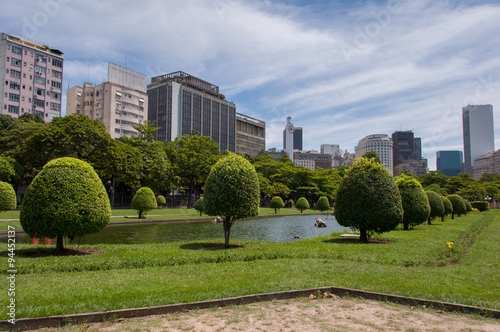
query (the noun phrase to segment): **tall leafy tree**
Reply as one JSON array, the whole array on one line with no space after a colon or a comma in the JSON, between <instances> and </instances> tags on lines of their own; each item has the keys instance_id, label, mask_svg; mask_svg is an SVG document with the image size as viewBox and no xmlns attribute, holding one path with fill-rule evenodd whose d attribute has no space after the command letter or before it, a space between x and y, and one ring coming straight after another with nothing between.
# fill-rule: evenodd
<instances>
[{"instance_id":1,"label":"tall leafy tree","mask_svg":"<svg viewBox=\"0 0 500 332\"><path fill-rule=\"evenodd\" d=\"M258 215L259 211L259 186L257 173L252 165L247 160L240 156L230 153L217 162L212 168L205 184L204 205L204 212L211 216L222 216L223 221L225 244L225 248L229 248L230 229L237 219Z\"/></svg>"},{"instance_id":2,"label":"tall leafy tree","mask_svg":"<svg viewBox=\"0 0 500 332\"><path fill-rule=\"evenodd\" d=\"M427 196L420 183L414 178L404 174L402 174L397 177L395 181L400 193L404 212L403 221L404 229L406 230L427 220L429 217L431 209Z\"/></svg>"},{"instance_id":3,"label":"tall leafy tree","mask_svg":"<svg viewBox=\"0 0 500 332\"><path fill-rule=\"evenodd\" d=\"M197 134L179 136L173 141L167 144L166 149L167 155L173 165L175 173L180 179L181 185L187 189L188 195L188 206L192 206L192 198L195 188L200 189L204 185L212 166L220 159L220 150L219 145L208 137Z\"/></svg>"},{"instance_id":4,"label":"tall leafy tree","mask_svg":"<svg viewBox=\"0 0 500 332\"><path fill-rule=\"evenodd\" d=\"M445 209L444 204L440 196L436 192L430 191L426 191L426 194L428 198L430 207L431 209L428 221L429 226L431 223L431 219L437 217L444 217L445 213Z\"/></svg>"},{"instance_id":5,"label":"tall leafy tree","mask_svg":"<svg viewBox=\"0 0 500 332\"><path fill-rule=\"evenodd\" d=\"M380 233L389 231L395 229L403 219L403 210L401 198L397 187L392 177L387 170L378 163L372 159L358 158L343 179L338 190L337 195L334 212L336 219L340 225L360 230L360 242L368 242L368 232L375 232Z\"/></svg>"}]
</instances>

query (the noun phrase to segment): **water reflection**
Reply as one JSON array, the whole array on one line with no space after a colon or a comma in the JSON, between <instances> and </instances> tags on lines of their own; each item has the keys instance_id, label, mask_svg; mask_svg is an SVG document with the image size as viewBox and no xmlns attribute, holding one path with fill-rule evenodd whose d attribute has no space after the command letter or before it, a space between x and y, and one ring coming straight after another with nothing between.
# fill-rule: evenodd
<instances>
[{"instance_id":1,"label":"water reflection","mask_svg":"<svg viewBox=\"0 0 500 332\"><path fill-rule=\"evenodd\" d=\"M210 222L166 222L164 223L124 225L109 225L98 233L87 235L79 239L75 239L73 243L88 244L127 244L156 243L223 238L223 224L214 224ZM287 242L293 241L296 234L301 238L307 238L327 235L347 229L338 224L332 215L292 215L291 216L273 217L237 220L231 229L231 239L263 240L277 242ZM315 218L320 217L328 224L327 228L314 228ZM30 239L25 235L16 235L16 242L31 243Z\"/></svg>"}]
</instances>

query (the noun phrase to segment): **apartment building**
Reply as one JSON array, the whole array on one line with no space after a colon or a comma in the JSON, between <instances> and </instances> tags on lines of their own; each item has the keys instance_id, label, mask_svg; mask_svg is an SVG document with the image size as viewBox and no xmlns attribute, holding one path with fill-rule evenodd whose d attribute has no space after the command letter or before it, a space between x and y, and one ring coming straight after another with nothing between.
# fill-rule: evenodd
<instances>
[{"instance_id":1,"label":"apartment building","mask_svg":"<svg viewBox=\"0 0 500 332\"><path fill-rule=\"evenodd\" d=\"M122 136L137 136L138 132L132 127L141 124L148 119L147 114L148 103L147 86L147 76L123 67L110 63L108 65L108 81L98 85L86 82L81 86L70 87L67 92L67 97L66 114L82 114L87 116L94 120L98 120L104 123L108 132L112 138L118 138Z\"/></svg>"},{"instance_id":2,"label":"apartment building","mask_svg":"<svg viewBox=\"0 0 500 332\"><path fill-rule=\"evenodd\" d=\"M16 118L25 113L40 115L46 122L50 122L54 117L61 116L62 84L63 76L63 52L44 45L40 45L3 33L0 39L0 77L2 78L0 86L0 114L6 114Z\"/></svg>"}]
</instances>

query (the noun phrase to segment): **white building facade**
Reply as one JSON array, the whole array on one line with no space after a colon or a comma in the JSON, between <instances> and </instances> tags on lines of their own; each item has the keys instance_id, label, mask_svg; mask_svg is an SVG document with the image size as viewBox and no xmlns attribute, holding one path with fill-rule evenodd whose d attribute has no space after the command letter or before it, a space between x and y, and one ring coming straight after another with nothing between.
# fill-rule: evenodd
<instances>
[{"instance_id":1,"label":"white building facade","mask_svg":"<svg viewBox=\"0 0 500 332\"><path fill-rule=\"evenodd\" d=\"M378 155L384 168L388 169L391 175L393 175L393 162L392 158L393 152L393 143L389 136L385 134L372 134L374 135L369 135L360 140L358 144L355 148L355 157L357 158L361 157L365 153L371 151L375 151Z\"/></svg>"}]
</instances>

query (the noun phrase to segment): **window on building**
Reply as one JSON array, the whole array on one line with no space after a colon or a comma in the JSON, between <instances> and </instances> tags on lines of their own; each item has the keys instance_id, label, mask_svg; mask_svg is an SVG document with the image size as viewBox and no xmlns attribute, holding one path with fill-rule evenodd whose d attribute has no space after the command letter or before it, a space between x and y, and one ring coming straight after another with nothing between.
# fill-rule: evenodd
<instances>
[{"instance_id":1,"label":"window on building","mask_svg":"<svg viewBox=\"0 0 500 332\"><path fill-rule=\"evenodd\" d=\"M46 68L38 65L35 65L35 73L39 75L42 74L46 74Z\"/></svg>"},{"instance_id":2,"label":"window on building","mask_svg":"<svg viewBox=\"0 0 500 332\"><path fill-rule=\"evenodd\" d=\"M50 102L50 108L51 110L55 110L60 111L61 107L60 104L56 103Z\"/></svg>"},{"instance_id":3,"label":"window on building","mask_svg":"<svg viewBox=\"0 0 500 332\"><path fill-rule=\"evenodd\" d=\"M39 99L35 99L34 101L34 105L40 107L44 107L45 105L44 100Z\"/></svg>"},{"instance_id":4,"label":"window on building","mask_svg":"<svg viewBox=\"0 0 500 332\"><path fill-rule=\"evenodd\" d=\"M34 93L39 96L44 96L45 94L45 90L40 88L35 88L35 89Z\"/></svg>"},{"instance_id":5,"label":"window on building","mask_svg":"<svg viewBox=\"0 0 500 332\"><path fill-rule=\"evenodd\" d=\"M9 93L9 100L12 101L19 102L19 98L20 98L19 94Z\"/></svg>"},{"instance_id":6,"label":"window on building","mask_svg":"<svg viewBox=\"0 0 500 332\"><path fill-rule=\"evenodd\" d=\"M62 68L62 64L63 62L59 60L55 59L52 59L52 65L57 67Z\"/></svg>"},{"instance_id":7,"label":"window on building","mask_svg":"<svg viewBox=\"0 0 500 332\"><path fill-rule=\"evenodd\" d=\"M8 112L11 113L15 114L19 114L19 108L18 106L8 105Z\"/></svg>"},{"instance_id":8,"label":"window on building","mask_svg":"<svg viewBox=\"0 0 500 332\"><path fill-rule=\"evenodd\" d=\"M11 58L11 65L19 67L21 67L21 60L15 58Z\"/></svg>"},{"instance_id":9,"label":"window on building","mask_svg":"<svg viewBox=\"0 0 500 332\"><path fill-rule=\"evenodd\" d=\"M11 81L9 85L10 88L16 90L20 90L20 86L17 82L13 82ZM7 81L6 82L7 84Z\"/></svg>"},{"instance_id":10,"label":"window on building","mask_svg":"<svg viewBox=\"0 0 500 332\"><path fill-rule=\"evenodd\" d=\"M52 70L52 77L61 78L62 78L62 72L54 70Z\"/></svg>"},{"instance_id":11,"label":"window on building","mask_svg":"<svg viewBox=\"0 0 500 332\"><path fill-rule=\"evenodd\" d=\"M20 55L22 55L22 50L21 48L16 46L12 46L11 50L12 52L12 53Z\"/></svg>"},{"instance_id":12,"label":"window on building","mask_svg":"<svg viewBox=\"0 0 500 332\"><path fill-rule=\"evenodd\" d=\"M62 83L60 82L55 81L51 81L51 87L61 89L62 85Z\"/></svg>"},{"instance_id":13,"label":"window on building","mask_svg":"<svg viewBox=\"0 0 500 332\"><path fill-rule=\"evenodd\" d=\"M45 85L43 84L45 84L45 80L44 77L40 76L35 76L34 81L36 83Z\"/></svg>"}]
</instances>

